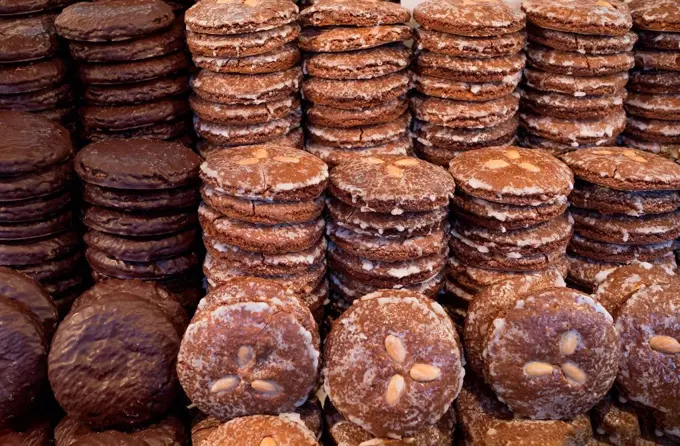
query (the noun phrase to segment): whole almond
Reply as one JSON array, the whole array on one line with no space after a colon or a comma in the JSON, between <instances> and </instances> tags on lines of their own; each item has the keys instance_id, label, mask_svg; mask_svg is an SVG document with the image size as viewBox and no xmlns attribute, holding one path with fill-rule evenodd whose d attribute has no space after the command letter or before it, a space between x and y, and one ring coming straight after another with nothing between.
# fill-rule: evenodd
<instances>
[{"instance_id":1,"label":"whole almond","mask_svg":"<svg viewBox=\"0 0 680 446\"><path fill-rule=\"evenodd\" d=\"M573 354L576 350L580 341L580 336L578 332L574 330L570 330L562 335L560 342L560 352L564 355L568 356Z\"/></svg>"},{"instance_id":2,"label":"whole almond","mask_svg":"<svg viewBox=\"0 0 680 446\"><path fill-rule=\"evenodd\" d=\"M278 442L272 437L264 437L259 444L259 446L278 446Z\"/></svg>"},{"instance_id":3,"label":"whole almond","mask_svg":"<svg viewBox=\"0 0 680 446\"><path fill-rule=\"evenodd\" d=\"M262 148L253 152L253 156L260 159L263 159L268 157L268 152L266 149Z\"/></svg>"},{"instance_id":4,"label":"whole almond","mask_svg":"<svg viewBox=\"0 0 680 446\"><path fill-rule=\"evenodd\" d=\"M237 387L241 380L236 376L228 376L220 379L218 381L214 382L210 389L211 393L217 393L221 392L230 391Z\"/></svg>"},{"instance_id":5,"label":"whole almond","mask_svg":"<svg viewBox=\"0 0 680 446\"><path fill-rule=\"evenodd\" d=\"M524 369L525 374L534 377L540 377L548 375L552 373L554 369L553 365L549 364L549 363L533 361L525 364Z\"/></svg>"},{"instance_id":6,"label":"whole almond","mask_svg":"<svg viewBox=\"0 0 680 446\"><path fill-rule=\"evenodd\" d=\"M253 348L246 346L241 346L238 351L237 356L237 362L239 367L242 368L250 363L254 357Z\"/></svg>"},{"instance_id":7,"label":"whole almond","mask_svg":"<svg viewBox=\"0 0 680 446\"><path fill-rule=\"evenodd\" d=\"M668 336L661 335L657 335L652 337L649 341L649 346L654 350L661 353L671 354L675 354L680 353L680 342L676 339L672 337Z\"/></svg>"},{"instance_id":8,"label":"whole almond","mask_svg":"<svg viewBox=\"0 0 680 446\"><path fill-rule=\"evenodd\" d=\"M500 159L494 159L487 161L484 165L484 167L491 169L499 169L507 167L510 165L507 161Z\"/></svg>"},{"instance_id":9,"label":"whole almond","mask_svg":"<svg viewBox=\"0 0 680 446\"><path fill-rule=\"evenodd\" d=\"M400 374L396 374L391 377L387 387L386 396L386 400L389 406L393 406L397 404L405 390L405 380Z\"/></svg>"},{"instance_id":10,"label":"whole almond","mask_svg":"<svg viewBox=\"0 0 680 446\"><path fill-rule=\"evenodd\" d=\"M289 163L298 163L300 162L299 158L288 156L277 156L272 159L282 162Z\"/></svg>"},{"instance_id":11,"label":"whole almond","mask_svg":"<svg viewBox=\"0 0 680 446\"><path fill-rule=\"evenodd\" d=\"M257 164L259 163L259 159L254 157L252 158L248 158L242 159L236 162L237 165L243 165L241 166L248 165L252 165Z\"/></svg>"},{"instance_id":12,"label":"whole almond","mask_svg":"<svg viewBox=\"0 0 680 446\"><path fill-rule=\"evenodd\" d=\"M393 335L388 335L385 339L384 343L388 356L394 361L400 364L404 362L406 355L406 350L402 340L398 337Z\"/></svg>"},{"instance_id":13,"label":"whole almond","mask_svg":"<svg viewBox=\"0 0 680 446\"><path fill-rule=\"evenodd\" d=\"M277 383L273 381L263 380L255 380L251 383L251 387L255 390L261 393L272 394L277 394L281 392L281 388Z\"/></svg>"},{"instance_id":14,"label":"whole almond","mask_svg":"<svg viewBox=\"0 0 680 446\"><path fill-rule=\"evenodd\" d=\"M419 164L419 161L415 158L405 158L395 161L393 164L397 166L415 166Z\"/></svg>"},{"instance_id":15,"label":"whole almond","mask_svg":"<svg viewBox=\"0 0 680 446\"><path fill-rule=\"evenodd\" d=\"M517 150L511 149L510 150L506 150L505 155L507 158L512 159L518 159L522 156L520 154Z\"/></svg>"},{"instance_id":16,"label":"whole almond","mask_svg":"<svg viewBox=\"0 0 680 446\"><path fill-rule=\"evenodd\" d=\"M585 384L587 378L585 372L573 363L569 362L562 364L561 369L565 376L569 379L581 385Z\"/></svg>"},{"instance_id":17,"label":"whole almond","mask_svg":"<svg viewBox=\"0 0 680 446\"><path fill-rule=\"evenodd\" d=\"M410 377L416 381L421 382L429 382L437 379L441 377L441 370L437 367L432 365L426 364L418 363L413 365L413 366L409 372Z\"/></svg>"}]
</instances>

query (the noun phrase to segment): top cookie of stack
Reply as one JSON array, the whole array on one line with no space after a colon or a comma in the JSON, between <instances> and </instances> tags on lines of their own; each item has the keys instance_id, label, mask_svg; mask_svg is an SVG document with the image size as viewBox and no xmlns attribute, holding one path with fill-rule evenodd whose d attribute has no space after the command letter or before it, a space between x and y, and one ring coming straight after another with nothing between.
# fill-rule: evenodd
<instances>
[{"instance_id":1,"label":"top cookie of stack","mask_svg":"<svg viewBox=\"0 0 680 446\"><path fill-rule=\"evenodd\" d=\"M625 103L626 110L629 116L626 130L622 138L623 145L666 155L678 159L678 151L680 144L680 11L678 3L673 0L634 0L630 5L634 26L638 32L640 44L635 53L636 70L632 72L628 88L628 97Z\"/></svg>"},{"instance_id":2,"label":"top cookie of stack","mask_svg":"<svg viewBox=\"0 0 680 446\"><path fill-rule=\"evenodd\" d=\"M409 73L407 69L411 59L411 51L401 43L411 38L411 33L407 23L411 17L408 10L389 2L352 0L322 0L301 12L300 23L304 26L299 41L300 47L308 53L303 63L304 71L307 76L302 87L303 98L309 103L306 109L306 127L308 134L307 150L332 165L359 155L391 154L406 155L411 153L411 143L408 133L410 117L406 95L409 88Z\"/></svg>"},{"instance_id":3,"label":"top cookie of stack","mask_svg":"<svg viewBox=\"0 0 680 446\"><path fill-rule=\"evenodd\" d=\"M526 21L523 13L500 1L431 0L416 6L413 17L422 26L416 30L416 42L418 50L415 85L420 94L412 98L411 106L417 119L415 127L416 137L415 148L418 155L432 162L446 166L459 152L484 147L506 145L514 140L518 123L516 114L520 100L513 92L519 83L525 60L522 50L525 39L522 31Z\"/></svg>"},{"instance_id":4,"label":"top cookie of stack","mask_svg":"<svg viewBox=\"0 0 680 446\"><path fill-rule=\"evenodd\" d=\"M171 7L159 0L111 0L106 2L78 3L65 9L55 22L58 34L68 40L70 55L79 62L77 74L84 87L82 93L84 105L79 111L82 127L82 138L89 141L138 137L145 137L169 140L186 136L189 127L186 118L190 108L182 95L188 90L188 62L185 54L181 21L176 21Z\"/></svg>"},{"instance_id":5,"label":"top cookie of stack","mask_svg":"<svg viewBox=\"0 0 680 446\"><path fill-rule=\"evenodd\" d=\"M624 88L628 78L628 71L633 65L632 48L636 40L635 34L631 32L632 22L628 7L617 0L559 0L548 2L540 0L527 0L522 4L528 20L528 35L526 80L522 94L520 124L522 129L521 142L526 147L543 148L558 154L585 147L615 144L617 135L623 131L626 121L622 106L626 95Z\"/></svg>"},{"instance_id":6,"label":"top cookie of stack","mask_svg":"<svg viewBox=\"0 0 680 446\"><path fill-rule=\"evenodd\" d=\"M203 70L190 81L194 91L190 103L195 115L194 128L202 140L199 144L199 152L204 157L225 147L258 144L268 142L301 148L303 137L300 127L300 102L297 94L301 73L298 66L300 54L295 41L299 34L299 27L295 22L298 12L297 6L289 0L209 0L199 2L187 11L185 19L188 45L195 64Z\"/></svg>"}]
</instances>

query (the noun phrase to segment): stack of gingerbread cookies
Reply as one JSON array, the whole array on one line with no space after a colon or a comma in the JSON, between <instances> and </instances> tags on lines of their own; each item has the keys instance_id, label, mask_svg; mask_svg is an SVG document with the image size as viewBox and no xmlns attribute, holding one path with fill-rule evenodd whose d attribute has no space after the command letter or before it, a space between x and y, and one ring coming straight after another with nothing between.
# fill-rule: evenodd
<instances>
[{"instance_id":1,"label":"stack of gingerbread cookies","mask_svg":"<svg viewBox=\"0 0 680 446\"><path fill-rule=\"evenodd\" d=\"M87 283L88 274L83 262L80 237L74 230L74 216L72 210L73 165L72 158L74 152L68 131L63 127L41 116L17 112L0 112L0 151L3 160L0 166L0 265L11 267L40 281L56 300L67 307Z\"/></svg>"},{"instance_id":2,"label":"stack of gingerbread cookies","mask_svg":"<svg viewBox=\"0 0 680 446\"><path fill-rule=\"evenodd\" d=\"M575 232L569 246L569 281L574 285L589 292L594 289L599 273L609 269L636 261L642 261L666 265L675 269L676 262L673 253L674 241L680 234L680 201L677 191L680 186L680 166L662 156L634 149L610 147L583 150L565 154L563 158L579 181L571 197L571 210L575 223Z\"/></svg>"},{"instance_id":3,"label":"stack of gingerbread cookies","mask_svg":"<svg viewBox=\"0 0 680 446\"><path fill-rule=\"evenodd\" d=\"M87 146L75 157L75 169L83 183L83 199L85 203L82 215L84 225L88 228L83 238L87 245L86 256L97 282L110 278L151 280L165 284L184 299L182 303L189 309L193 309L200 297L201 282L200 273L200 256L197 249L200 245L195 213L200 198L198 177L200 158L183 144L146 139L100 141Z\"/></svg>"},{"instance_id":4,"label":"stack of gingerbread cookies","mask_svg":"<svg viewBox=\"0 0 680 446\"><path fill-rule=\"evenodd\" d=\"M452 161L449 168L459 190L453 200L453 219L450 243L452 255L448 263L446 287L450 305L458 315L463 316L468 305L479 291L492 284L518 275L537 274L549 269L555 269L562 273L566 272L565 252L573 230L573 222L566 210L574 179L569 167L546 152L510 146L506 148L487 148L463 153Z\"/></svg>"},{"instance_id":5,"label":"stack of gingerbread cookies","mask_svg":"<svg viewBox=\"0 0 680 446\"><path fill-rule=\"evenodd\" d=\"M410 18L409 10L388 2L352 0L322 0L301 12L299 21L303 27L299 41L300 47L307 52L303 66L306 77L302 86L302 93L307 105L305 110L307 138L306 150L332 165L354 157L376 154L406 155L411 153L411 140L409 135L410 117L406 95L409 89L409 67L412 51L401 43L411 38L411 33L407 24Z\"/></svg>"},{"instance_id":6,"label":"stack of gingerbread cookies","mask_svg":"<svg viewBox=\"0 0 680 446\"><path fill-rule=\"evenodd\" d=\"M300 53L295 41L299 33L299 26L295 23L299 8L290 0L209 0L200 2L188 10L185 17L188 45L196 66L202 69L190 82L194 92L190 102L194 115L194 128L200 139L198 149L203 157L226 147L257 144L270 142L289 147L302 148L303 136L300 128L301 112L298 93L301 71L299 67Z\"/></svg>"},{"instance_id":7,"label":"stack of gingerbread cookies","mask_svg":"<svg viewBox=\"0 0 680 446\"><path fill-rule=\"evenodd\" d=\"M2 38L0 45L0 110L8 110L38 113L73 130L75 119L74 105L75 99L70 82L67 64L60 56L60 46L54 24L58 9L73 2L69 0L54 1L43 0L27 2L4 2L0 7L0 34Z\"/></svg>"},{"instance_id":8,"label":"stack of gingerbread cookies","mask_svg":"<svg viewBox=\"0 0 680 446\"><path fill-rule=\"evenodd\" d=\"M679 158L678 150L680 146L680 10L677 3L671 0L636 0L630 4L634 27L638 32L640 42L635 51L636 68L631 74L625 108L629 116L626 130L621 139L622 145L665 155L675 159Z\"/></svg>"},{"instance_id":9,"label":"stack of gingerbread cookies","mask_svg":"<svg viewBox=\"0 0 680 446\"><path fill-rule=\"evenodd\" d=\"M523 13L502 2L477 2L466 0L453 0L445 1L431 0L419 4L414 11L414 17L420 26L416 31L416 46L417 50L415 86L419 93L411 99L411 107L417 120L415 124L415 150L419 156L439 165L447 166L450 160L463 151L485 147L506 145L514 141L518 124L517 112L520 98L513 92L520 81L525 59L523 54L525 17Z\"/></svg>"},{"instance_id":10,"label":"stack of gingerbread cookies","mask_svg":"<svg viewBox=\"0 0 680 446\"><path fill-rule=\"evenodd\" d=\"M212 154L201 166L202 187L201 192L204 202L199 209L199 218L203 232L204 243L208 251L203 268L209 288L217 286L233 277L252 276L271 279L301 298L316 316L323 314L323 305L328 293L325 256L326 244L323 235L325 222L321 215L324 207L324 193L328 180L328 169L325 163L312 155L297 149L268 145L234 148Z\"/></svg>"},{"instance_id":11,"label":"stack of gingerbread cookies","mask_svg":"<svg viewBox=\"0 0 680 446\"><path fill-rule=\"evenodd\" d=\"M106 2L78 3L65 9L56 20L57 33L69 41L70 56L77 61L77 75L83 86L81 93L83 103L79 110L82 139L86 141L140 137L168 140L186 137L190 128L188 121L190 111L185 95L188 90L188 61L186 56L181 21L177 21L171 7L160 0L114 0Z\"/></svg>"},{"instance_id":12,"label":"stack of gingerbread cookies","mask_svg":"<svg viewBox=\"0 0 680 446\"><path fill-rule=\"evenodd\" d=\"M555 155L585 147L616 144L616 137L625 129L626 119L622 104L626 96L625 85L634 62L631 50L636 40L635 34L631 32L632 22L628 7L620 1L584 0L559 0L547 2L542 0L526 0L522 6L527 16L528 25L527 32L529 43L526 49L527 65L521 103L521 146L548 149Z\"/></svg>"},{"instance_id":13,"label":"stack of gingerbread cookies","mask_svg":"<svg viewBox=\"0 0 680 446\"><path fill-rule=\"evenodd\" d=\"M330 197L327 203L329 219L327 231L329 240L328 259L332 272L330 276L334 305L339 313L361 296L380 289L403 289L433 297L437 295L443 283L443 271L448 253L448 227L446 219L449 202L454 192L454 182L443 168L415 158L383 155L357 158L340 164L330 172Z\"/></svg>"}]
</instances>

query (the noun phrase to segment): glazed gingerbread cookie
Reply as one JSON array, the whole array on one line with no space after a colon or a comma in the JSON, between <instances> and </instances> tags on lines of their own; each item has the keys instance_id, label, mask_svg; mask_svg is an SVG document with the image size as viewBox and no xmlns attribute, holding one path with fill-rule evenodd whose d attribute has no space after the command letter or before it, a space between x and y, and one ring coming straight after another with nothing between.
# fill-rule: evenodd
<instances>
[{"instance_id":1,"label":"glazed gingerbread cookie","mask_svg":"<svg viewBox=\"0 0 680 446\"><path fill-rule=\"evenodd\" d=\"M557 419L568 418L588 410L608 391L614 381L619 354L618 339L611 315L599 304L588 296L564 287L562 277L554 273L521 277L492 285L476 295L469 308L465 326L465 338L470 366L484 375L485 379L495 392L514 412L533 419Z\"/></svg>"},{"instance_id":2,"label":"glazed gingerbread cookie","mask_svg":"<svg viewBox=\"0 0 680 446\"><path fill-rule=\"evenodd\" d=\"M425 426L437 422L445 413L460 389L464 373L458 338L451 321L439 304L422 295L408 291L384 290L367 295L356 301L335 323L326 341L325 350L326 363L324 388L333 404L342 415L374 435L381 437L412 435Z\"/></svg>"},{"instance_id":3,"label":"glazed gingerbread cookie","mask_svg":"<svg viewBox=\"0 0 680 446\"><path fill-rule=\"evenodd\" d=\"M471 2L463 0L447 0L445 1L430 1L419 4L413 11L414 18L423 28L463 36L477 37L494 36L501 36L519 31L525 26L525 14L518 10L502 2L496 1L489 1Z\"/></svg>"},{"instance_id":4,"label":"glazed gingerbread cookie","mask_svg":"<svg viewBox=\"0 0 680 446\"><path fill-rule=\"evenodd\" d=\"M222 425L213 432L206 440L208 444L217 446L320 446L314 434L301 422L293 421L280 417L259 415L237 418Z\"/></svg>"},{"instance_id":5,"label":"glazed gingerbread cookie","mask_svg":"<svg viewBox=\"0 0 680 446\"><path fill-rule=\"evenodd\" d=\"M318 328L309 310L295 297L286 293L284 288L271 281L253 278L234 278L212 290L203 300L182 341L177 368L180 381L189 398L205 413L223 420L259 413L278 413L292 410L304 403L315 383L320 361Z\"/></svg>"}]
</instances>

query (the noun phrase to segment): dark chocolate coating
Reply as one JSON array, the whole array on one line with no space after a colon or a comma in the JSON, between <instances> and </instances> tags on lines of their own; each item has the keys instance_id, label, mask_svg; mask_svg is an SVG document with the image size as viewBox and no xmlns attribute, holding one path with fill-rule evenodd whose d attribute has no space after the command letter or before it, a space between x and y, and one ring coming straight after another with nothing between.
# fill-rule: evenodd
<instances>
[{"instance_id":1,"label":"dark chocolate coating","mask_svg":"<svg viewBox=\"0 0 680 446\"><path fill-rule=\"evenodd\" d=\"M50 340L56 328L58 321L58 315L56 306L50 296L37 281L25 275L5 267L0 267L0 295L21 303L28 307L42 324L44 334L47 340Z\"/></svg>"}]
</instances>

